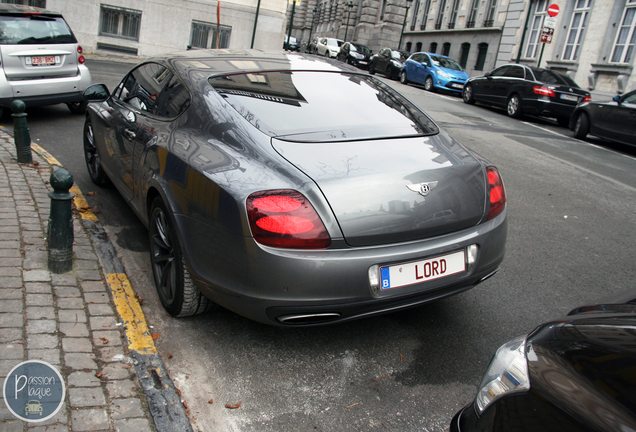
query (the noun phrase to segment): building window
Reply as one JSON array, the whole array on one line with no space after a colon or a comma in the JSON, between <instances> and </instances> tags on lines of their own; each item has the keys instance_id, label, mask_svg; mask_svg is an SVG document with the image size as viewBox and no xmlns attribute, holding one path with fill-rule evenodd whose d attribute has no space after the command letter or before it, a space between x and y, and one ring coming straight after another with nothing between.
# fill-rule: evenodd
<instances>
[{"instance_id":1,"label":"building window","mask_svg":"<svg viewBox=\"0 0 636 432\"><path fill-rule=\"evenodd\" d=\"M547 0L539 0L536 4L535 10L531 20L532 25L530 35L526 49L525 58L536 58L540 40L540 36L543 25L543 21L546 15L547 7Z\"/></svg>"},{"instance_id":2,"label":"building window","mask_svg":"<svg viewBox=\"0 0 636 432\"><path fill-rule=\"evenodd\" d=\"M634 51L636 43L636 0L628 0L624 10L617 36L612 52L611 63L631 63L633 58Z\"/></svg>"},{"instance_id":3,"label":"building window","mask_svg":"<svg viewBox=\"0 0 636 432\"><path fill-rule=\"evenodd\" d=\"M419 0L415 0L415 5L413 11L411 25L410 27L411 31L415 30L416 23L417 19L417 16L419 12L420 1Z\"/></svg>"},{"instance_id":4,"label":"building window","mask_svg":"<svg viewBox=\"0 0 636 432\"><path fill-rule=\"evenodd\" d=\"M468 57L470 49L470 43L462 43L461 45L460 56L460 60L459 62L461 66L465 69L467 64Z\"/></svg>"},{"instance_id":5,"label":"building window","mask_svg":"<svg viewBox=\"0 0 636 432\"><path fill-rule=\"evenodd\" d=\"M482 43L478 44L478 50L477 61L474 69L477 70L483 70L485 64L488 47L488 43Z\"/></svg>"},{"instance_id":6,"label":"building window","mask_svg":"<svg viewBox=\"0 0 636 432\"><path fill-rule=\"evenodd\" d=\"M138 41L139 39L140 24L142 12L135 10L105 5L101 5L100 35L110 36Z\"/></svg>"},{"instance_id":7,"label":"building window","mask_svg":"<svg viewBox=\"0 0 636 432\"><path fill-rule=\"evenodd\" d=\"M432 42L430 45L429 50L430 53L436 53L438 44L436 42Z\"/></svg>"},{"instance_id":8,"label":"building window","mask_svg":"<svg viewBox=\"0 0 636 432\"><path fill-rule=\"evenodd\" d=\"M416 45L416 52L421 52L422 50L422 42L417 42Z\"/></svg>"},{"instance_id":9,"label":"building window","mask_svg":"<svg viewBox=\"0 0 636 432\"><path fill-rule=\"evenodd\" d=\"M193 48L229 48L231 32L231 27L223 26L218 27L218 47L217 44L217 25L203 22L199 22L193 21L191 28L190 46Z\"/></svg>"},{"instance_id":10,"label":"building window","mask_svg":"<svg viewBox=\"0 0 636 432\"><path fill-rule=\"evenodd\" d=\"M587 25L591 0L577 0L572 17L562 60L569 60L573 61L578 60L582 41L584 36L584 31Z\"/></svg>"},{"instance_id":11,"label":"building window","mask_svg":"<svg viewBox=\"0 0 636 432\"><path fill-rule=\"evenodd\" d=\"M458 11L459 4L460 0L453 0L451 11L450 20L449 18L448 27L450 29L454 29L455 27Z\"/></svg>"},{"instance_id":12,"label":"building window","mask_svg":"<svg viewBox=\"0 0 636 432\"><path fill-rule=\"evenodd\" d=\"M446 6L446 0L439 0L439 8L437 18L435 24L435 29L437 30L441 29L441 28L443 21L444 14L444 10Z\"/></svg>"},{"instance_id":13,"label":"building window","mask_svg":"<svg viewBox=\"0 0 636 432\"><path fill-rule=\"evenodd\" d=\"M46 8L46 0L2 0L2 3L13 4L25 5L30 6L42 8Z\"/></svg>"},{"instance_id":14,"label":"building window","mask_svg":"<svg viewBox=\"0 0 636 432\"><path fill-rule=\"evenodd\" d=\"M450 42L445 42L443 45L442 51L442 55L447 56L449 56L450 52L451 44Z\"/></svg>"},{"instance_id":15,"label":"building window","mask_svg":"<svg viewBox=\"0 0 636 432\"><path fill-rule=\"evenodd\" d=\"M468 19L466 23L466 28L474 28L475 26L476 21L479 7L480 0L472 0L472 4L470 9L470 13Z\"/></svg>"},{"instance_id":16,"label":"building window","mask_svg":"<svg viewBox=\"0 0 636 432\"><path fill-rule=\"evenodd\" d=\"M428 16L430 12L431 2L431 0L426 0L422 19L420 27L421 30L425 30L428 19Z\"/></svg>"},{"instance_id":17,"label":"building window","mask_svg":"<svg viewBox=\"0 0 636 432\"><path fill-rule=\"evenodd\" d=\"M487 6L486 10L486 14L484 22L484 27L493 27L496 9L496 0L489 0L488 6ZM539 1L543 1L545 0L541 0Z\"/></svg>"}]
</instances>

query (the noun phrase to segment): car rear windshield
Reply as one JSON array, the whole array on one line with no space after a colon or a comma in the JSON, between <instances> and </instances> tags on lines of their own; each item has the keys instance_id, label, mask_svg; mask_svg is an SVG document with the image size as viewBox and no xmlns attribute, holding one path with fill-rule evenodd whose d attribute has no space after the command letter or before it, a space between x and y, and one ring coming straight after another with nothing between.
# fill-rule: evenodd
<instances>
[{"instance_id":1,"label":"car rear windshield","mask_svg":"<svg viewBox=\"0 0 636 432\"><path fill-rule=\"evenodd\" d=\"M430 135L438 133L438 128L424 113L391 88L376 78L366 75L332 72L294 71L279 71L275 72L227 75L209 78L209 83L245 118L254 126L269 136L304 142L344 141L349 140Z\"/></svg>"},{"instance_id":2,"label":"car rear windshield","mask_svg":"<svg viewBox=\"0 0 636 432\"><path fill-rule=\"evenodd\" d=\"M77 43L77 41L63 18L40 15L20 15L12 14L10 15L0 15L0 44L4 45L23 44L27 45L38 44L46 44Z\"/></svg>"},{"instance_id":3,"label":"car rear windshield","mask_svg":"<svg viewBox=\"0 0 636 432\"><path fill-rule=\"evenodd\" d=\"M545 69L531 68L538 82L539 81L548 84L565 85L578 88L580 87L570 78L564 75Z\"/></svg>"}]
</instances>

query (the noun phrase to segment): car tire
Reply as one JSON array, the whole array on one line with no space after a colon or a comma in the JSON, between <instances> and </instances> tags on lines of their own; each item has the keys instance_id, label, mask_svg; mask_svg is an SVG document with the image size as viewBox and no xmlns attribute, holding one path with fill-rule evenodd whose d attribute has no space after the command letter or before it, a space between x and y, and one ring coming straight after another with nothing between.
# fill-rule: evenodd
<instances>
[{"instance_id":1,"label":"car tire","mask_svg":"<svg viewBox=\"0 0 636 432\"><path fill-rule=\"evenodd\" d=\"M462 93L462 97L465 103L470 104L474 104L475 102L472 86L473 85L467 84L466 84L463 89Z\"/></svg>"},{"instance_id":2,"label":"car tire","mask_svg":"<svg viewBox=\"0 0 636 432\"><path fill-rule=\"evenodd\" d=\"M400 73L400 82L405 85L408 85L409 80L408 82L406 71L402 70Z\"/></svg>"},{"instance_id":3,"label":"car tire","mask_svg":"<svg viewBox=\"0 0 636 432\"><path fill-rule=\"evenodd\" d=\"M588 115L584 112L582 112L577 115L574 125L574 137L578 139L584 139L589 132L589 127L590 127Z\"/></svg>"},{"instance_id":4,"label":"car tire","mask_svg":"<svg viewBox=\"0 0 636 432\"><path fill-rule=\"evenodd\" d=\"M326 56L324 57L330 58L330 52L327 50L324 55Z\"/></svg>"},{"instance_id":5,"label":"car tire","mask_svg":"<svg viewBox=\"0 0 636 432\"><path fill-rule=\"evenodd\" d=\"M506 110L508 115L513 118L521 118L523 114L522 115L522 110L521 101L518 94L512 94L508 99Z\"/></svg>"},{"instance_id":6,"label":"car tire","mask_svg":"<svg viewBox=\"0 0 636 432\"><path fill-rule=\"evenodd\" d=\"M71 113L76 114L84 114L86 110L88 102L87 104L86 100L81 102L67 103L67 106L71 112Z\"/></svg>"},{"instance_id":7,"label":"car tire","mask_svg":"<svg viewBox=\"0 0 636 432\"><path fill-rule=\"evenodd\" d=\"M172 215L167 209L162 199L158 197L152 202L149 221L149 236L151 265L157 291L160 300L163 306L169 314L175 317L185 317L202 313L217 306L202 295L194 283L188 269L181 251Z\"/></svg>"},{"instance_id":8,"label":"car tire","mask_svg":"<svg viewBox=\"0 0 636 432\"><path fill-rule=\"evenodd\" d=\"M83 140L84 156L88 172L92 182L97 185L102 186L106 185L108 182L108 178L101 165L101 159L95 143L93 128L90 120L87 116L84 127Z\"/></svg>"},{"instance_id":9,"label":"car tire","mask_svg":"<svg viewBox=\"0 0 636 432\"><path fill-rule=\"evenodd\" d=\"M376 67L372 64L369 64L369 70L368 68L369 74L374 75L376 71L375 68Z\"/></svg>"},{"instance_id":10,"label":"car tire","mask_svg":"<svg viewBox=\"0 0 636 432\"><path fill-rule=\"evenodd\" d=\"M425 90L430 91L434 91L434 87L433 80L431 76L428 76L425 81L424 86Z\"/></svg>"}]
</instances>

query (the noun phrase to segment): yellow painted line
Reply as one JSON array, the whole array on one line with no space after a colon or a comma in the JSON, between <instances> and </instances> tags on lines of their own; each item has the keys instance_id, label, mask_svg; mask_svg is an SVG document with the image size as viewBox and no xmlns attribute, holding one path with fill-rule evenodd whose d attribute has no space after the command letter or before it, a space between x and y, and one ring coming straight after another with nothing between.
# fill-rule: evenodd
<instances>
[{"instance_id":1,"label":"yellow painted line","mask_svg":"<svg viewBox=\"0 0 636 432\"><path fill-rule=\"evenodd\" d=\"M31 144L31 148L37 152L42 157L51 165L55 165L62 166L60 162L54 157L44 149L38 145L32 142Z\"/></svg>"},{"instance_id":2,"label":"yellow painted line","mask_svg":"<svg viewBox=\"0 0 636 432\"><path fill-rule=\"evenodd\" d=\"M76 186L72 186L70 190L75 196L73 199L76 208L80 214L82 219L92 221L98 221L97 217L90 206L85 199L80 189Z\"/></svg>"},{"instance_id":3,"label":"yellow painted line","mask_svg":"<svg viewBox=\"0 0 636 432\"><path fill-rule=\"evenodd\" d=\"M106 280L112 292L115 306L122 320L124 333L128 343L128 348L143 354L152 354L157 353L153 339L146 322L145 317L129 281L125 274L111 273L113 274L106 274Z\"/></svg>"}]
</instances>

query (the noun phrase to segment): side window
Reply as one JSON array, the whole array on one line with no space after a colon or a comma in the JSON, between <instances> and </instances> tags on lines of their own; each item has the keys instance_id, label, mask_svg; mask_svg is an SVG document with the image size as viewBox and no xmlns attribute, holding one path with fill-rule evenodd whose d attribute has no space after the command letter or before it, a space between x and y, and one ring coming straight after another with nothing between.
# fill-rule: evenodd
<instances>
[{"instance_id":1,"label":"side window","mask_svg":"<svg viewBox=\"0 0 636 432\"><path fill-rule=\"evenodd\" d=\"M507 72L510 67L511 66L503 66L494 70L493 70L490 76L496 77L503 76L507 76Z\"/></svg>"},{"instance_id":2,"label":"side window","mask_svg":"<svg viewBox=\"0 0 636 432\"><path fill-rule=\"evenodd\" d=\"M177 117L187 109L190 103L190 95L187 89L180 79L173 75L172 74L166 87L158 95L155 105L155 115L169 119Z\"/></svg>"},{"instance_id":3,"label":"side window","mask_svg":"<svg viewBox=\"0 0 636 432\"><path fill-rule=\"evenodd\" d=\"M505 74L506 77L517 78L521 78L521 79L525 78L524 68L517 66L511 66Z\"/></svg>"},{"instance_id":4,"label":"side window","mask_svg":"<svg viewBox=\"0 0 636 432\"><path fill-rule=\"evenodd\" d=\"M155 105L159 94L166 84L167 80L171 75L170 71L165 67L156 63L147 63L140 66L131 72L117 91L116 96L123 102L136 109L152 114L156 113Z\"/></svg>"}]
</instances>

